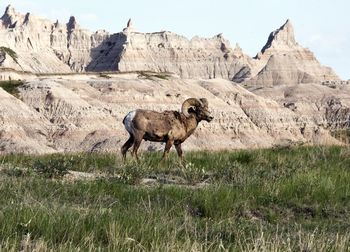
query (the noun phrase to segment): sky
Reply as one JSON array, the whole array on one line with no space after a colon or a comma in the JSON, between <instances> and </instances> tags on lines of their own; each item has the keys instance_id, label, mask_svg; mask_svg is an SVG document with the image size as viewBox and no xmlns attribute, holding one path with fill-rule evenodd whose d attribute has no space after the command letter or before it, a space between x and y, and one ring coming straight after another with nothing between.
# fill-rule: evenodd
<instances>
[{"instance_id":1,"label":"sky","mask_svg":"<svg viewBox=\"0 0 350 252\"><path fill-rule=\"evenodd\" d=\"M244 52L251 56L255 56L259 52L266 42L270 32L278 28L289 18L292 22L298 43L311 50L322 64L332 67L339 76L345 80L350 79L350 19L349 15L350 5L350 0L215 0L127 0L123 1L117 0L62 0L58 1L38 0L0 0L0 12L5 10L6 6L10 4L18 11L23 13L27 12L56 21L68 22L69 17L74 15L81 26L93 31L103 29L113 33L121 31L126 25L127 21L131 18L135 28L141 32L154 32L164 30L171 31L185 36L189 39L197 35L203 37L212 37L220 33L234 46L238 42Z\"/></svg>"}]
</instances>

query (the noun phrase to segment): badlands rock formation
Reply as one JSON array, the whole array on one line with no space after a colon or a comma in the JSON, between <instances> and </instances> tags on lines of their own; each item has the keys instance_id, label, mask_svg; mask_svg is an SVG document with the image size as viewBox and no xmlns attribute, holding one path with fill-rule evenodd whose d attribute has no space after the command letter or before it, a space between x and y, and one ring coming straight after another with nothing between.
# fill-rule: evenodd
<instances>
[{"instance_id":1,"label":"badlands rock formation","mask_svg":"<svg viewBox=\"0 0 350 252\"><path fill-rule=\"evenodd\" d=\"M232 48L229 42L220 34L210 38L203 38L195 37L190 40L180 35L166 31L151 33L145 33L137 32L130 19L126 28L121 33L111 34L104 31L91 32L80 27L75 18L71 17L67 23L53 22L34 16L29 13L24 15L17 12L9 5L0 20L0 46L13 50L17 57L0 50L0 67L37 73L53 73L95 71L149 71L174 73L183 78L201 78L206 79L219 78L231 80L238 82L244 82L249 85L268 86L288 84L320 82L339 79L330 68L321 66L311 51L302 47L296 42L292 25L289 20L281 27L270 34L268 41L261 51L255 58L251 58L242 52L239 46Z\"/></svg>"},{"instance_id":2,"label":"badlands rock formation","mask_svg":"<svg viewBox=\"0 0 350 252\"><path fill-rule=\"evenodd\" d=\"M255 70L259 71L253 78L247 81L247 84L261 86L271 86L285 84L313 83L334 80L340 80L331 68L323 66L319 63L311 51L301 46L296 42L293 28L291 23L288 19L285 24L271 33L266 44L255 58Z\"/></svg>"},{"instance_id":3,"label":"badlands rock formation","mask_svg":"<svg viewBox=\"0 0 350 252\"><path fill-rule=\"evenodd\" d=\"M130 21L122 33L110 34L104 31L91 32L80 27L75 18L71 17L67 24L63 24L39 18L28 13L24 15L17 12L9 5L0 20L0 46L9 48L17 54L18 59L14 61L14 59L5 54L0 55L0 66L13 69L39 73L95 71L138 71L144 70L164 72L173 72L185 78L199 77L204 78L220 78L231 79L243 67L252 60L239 50L233 50L228 43L220 34L211 39L205 39L196 37L191 40L179 35L170 32L142 33L136 32Z\"/></svg>"},{"instance_id":4,"label":"badlands rock formation","mask_svg":"<svg viewBox=\"0 0 350 252\"><path fill-rule=\"evenodd\" d=\"M0 142L0 153L6 153L18 151L40 153L67 151L112 151L117 152L128 136L122 124L122 120L126 113L137 108L151 109L159 111L168 110L180 110L182 102L189 97L206 97L209 101L209 106L215 118L211 123L202 123L193 135L184 144L184 149L207 149L211 150L228 149L269 147L281 144L286 141L294 144L339 143L336 139L331 137L327 129L327 117L320 124L313 115L314 110L299 113L292 110L287 106L280 105L278 101L258 96L238 85L233 85L230 81L221 79L203 80L186 80L171 76L161 76L154 74L114 74L104 78L93 75L77 75L57 77L48 77L29 81L19 88L20 94L19 100L3 91L0 92L0 123L1 127ZM144 149L156 150L160 149L161 145L145 142L140 146ZM332 88L324 87L326 91Z\"/></svg>"},{"instance_id":5,"label":"badlands rock formation","mask_svg":"<svg viewBox=\"0 0 350 252\"><path fill-rule=\"evenodd\" d=\"M24 15L16 12L10 5L0 19L0 80L21 79L24 83L19 89L19 96L15 97L0 87L0 153L24 152L29 153L47 153L67 151L75 152L86 151L118 151L128 136L121 122L126 113L137 108L159 110L179 110L183 101L190 97L206 97L215 119L210 123L202 123L193 135L184 144L184 149L207 149L211 150L281 146L286 143L293 145L304 144L342 144L332 136L331 132L350 128L350 83L341 81L331 69L320 65L312 53L298 44L295 39L292 25L288 20L282 27L271 33L267 43L254 59L247 56L237 44L234 49L221 34L208 39L196 37L189 39L171 32L141 33L137 31L130 20L123 32L112 34L103 31L91 32L80 27L73 16L67 23L53 22L28 14ZM160 144L144 143L141 148L155 150L160 149Z\"/></svg>"},{"instance_id":6,"label":"badlands rock formation","mask_svg":"<svg viewBox=\"0 0 350 252\"><path fill-rule=\"evenodd\" d=\"M240 52L237 52L230 47L229 42L222 37L222 35L218 35L210 39L206 39L195 37L190 40L184 37L171 32L164 31L156 33L145 33L131 32L124 35L125 36L122 47L122 52L117 56L118 60L118 64L117 69L121 71L140 71L145 70L159 72L171 72L177 74L183 78L219 78L230 79L243 67L251 60ZM96 61L97 67L88 68L88 70L96 71L106 70L106 67L100 67L100 60ZM121 36L118 36L108 42L118 45ZM116 57L108 58L101 56L103 61L115 61ZM110 67L107 70L116 70L115 66L109 62ZM114 52L116 47L113 47L106 52Z\"/></svg>"},{"instance_id":7,"label":"badlands rock formation","mask_svg":"<svg viewBox=\"0 0 350 252\"><path fill-rule=\"evenodd\" d=\"M4 14L0 19L0 46L13 50L17 56L16 60L8 54L5 55L5 60L0 61L0 66L17 70L38 73L61 73L75 71L83 71L87 65L91 60L91 49L98 46L107 36L107 32L101 31L93 33L87 30L80 28L73 16L67 24L62 24L57 21L54 22L34 16L29 13L24 15L16 12L12 6L8 6Z\"/></svg>"},{"instance_id":8,"label":"badlands rock formation","mask_svg":"<svg viewBox=\"0 0 350 252\"><path fill-rule=\"evenodd\" d=\"M294 112L299 118L307 118L322 128L333 130L350 128L350 83L343 82L336 85L329 86L326 82L322 85L318 84L288 85L282 85L272 88L263 88L251 89L252 92L261 97L274 100L275 101L282 106L287 108ZM306 126L310 122L305 122Z\"/></svg>"}]
</instances>

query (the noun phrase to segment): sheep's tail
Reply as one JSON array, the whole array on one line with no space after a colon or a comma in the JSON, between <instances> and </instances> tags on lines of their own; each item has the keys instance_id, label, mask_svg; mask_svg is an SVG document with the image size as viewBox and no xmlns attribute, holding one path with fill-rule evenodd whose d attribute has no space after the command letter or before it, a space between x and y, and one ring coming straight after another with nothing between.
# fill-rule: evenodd
<instances>
[{"instance_id":1,"label":"sheep's tail","mask_svg":"<svg viewBox=\"0 0 350 252\"><path fill-rule=\"evenodd\" d=\"M123 122L123 123L126 129L129 133L132 133L133 130L132 129L133 127L132 122L135 116L136 112L137 111L131 111L124 117Z\"/></svg>"},{"instance_id":2,"label":"sheep's tail","mask_svg":"<svg viewBox=\"0 0 350 252\"><path fill-rule=\"evenodd\" d=\"M124 118L122 122L125 126L125 123L128 113Z\"/></svg>"}]
</instances>

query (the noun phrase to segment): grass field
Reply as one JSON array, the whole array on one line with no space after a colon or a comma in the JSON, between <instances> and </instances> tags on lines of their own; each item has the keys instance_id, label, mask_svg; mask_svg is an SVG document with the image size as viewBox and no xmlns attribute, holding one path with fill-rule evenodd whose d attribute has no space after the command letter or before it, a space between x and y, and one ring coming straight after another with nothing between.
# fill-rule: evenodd
<instances>
[{"instance_id":1,"label":"grass field","mask_svg":"<svg viewBox=\"0 0 350 252\"><path fill-rule=\"evenodd\" d=\"M52 251L200 251L350 251L350 147L301 147L293 149L222 152L188 152L186 156L187 162L185 166L178 164L176 156L172 154L168 163L158 167L159 153L144 154L140 165L129 160L127 164L122 164L119 157L109 154L84 154L37 156L16 155L0 156L0 251L11 251L25 250ZM72 177L68 170L83 172L92 176Z\"/></svg>"}]
</instances>

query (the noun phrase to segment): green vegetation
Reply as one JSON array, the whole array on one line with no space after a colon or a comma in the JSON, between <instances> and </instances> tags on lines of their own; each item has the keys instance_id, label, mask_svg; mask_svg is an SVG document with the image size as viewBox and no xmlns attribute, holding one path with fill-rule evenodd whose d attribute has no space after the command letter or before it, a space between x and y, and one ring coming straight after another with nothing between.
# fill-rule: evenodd
<instances>
[{"instance_id":1,"label":"green vegetation","mask_svg":"<svg viewBox=\"0 0 350 252\"><path fill-rule=\"evenodd\" d=\"M144 78L150 80L161 79L166 80L170 77L169 73L159 73L144 71L138 71L140 72L136 72L138 73L138 77L140 78Z\"/></svg>"},{"instance_id":2,"label":"green vegetation","mask_svg":"<svg viewBox=\"0 0 350 252\"><path fill-rule=\"evenodd\" d=\"M8 54L18 65L18 57L15 51L14 51L10 48L1 46L0 49L0 53L5 54L5 53Z\"/></svg>"},{"instance_id":3,"label":"green vegetation","mask_svg":"<svg viewBox=\"0 0 350 252\"><path fill-rule=\"evenodd\" d=\"M72 158L67 158L64 156L56 156L58 157L51 156L51 157L44 159L38 159L34 161L32 167L34 171L46 178L61 178L68 173L68 171L74 168L74 159Z\"/></svg>"},{"instance_id":4,"label":"green vegetation","mask_svg":"<svg viewBox=\"0 0 350 252\"><path fill-rule=\"evenodd\" d=\"M172 73L166 72L161 72L161 73L149 71L122 71L124 72L118 71L106 71L104 72L86 72L82 73L78 72L74 72L54 73L36 73L35 75L38 77L42 77L55 76L59 75L60 76L77 76L81 75L94 76L98 76L102 78L113 78L113 76L121 76L125 74L138 74L139 78L143 78L153 80L159 78L157 79L162 79L166 80L170 78Z\"/></svg>"},{"instance_id":5,"label":"green vegetation","mask_svg":"<svg viewBox=\"0 0 350 252\"><path fill-rule=\"evenodd\" d=\"M18 98L19 97L19 93L17 88L22 85L23 85L23 82L20 80L10 80L8 81L0 81L0 88L3 88L5 91Z\"/></svg>"},{"instance_id":6,"label":"green vegetation","mask_svg":"<svg viewBox=\"0 0 350 252\"><path fill-rule=\"evenodd\" d=\"M184 167L180 165L174 152L170 157L170 161L163 166L158 165L160 153L144 153L140 166L129 159L125 166L116 155L109 154L60 154L39 156L17 155L0 156L0 250L75 251L93 251L97 250L120 251L270 251L350 251L350 149L346 147L299 147L289 149L224 152L191 152L186 155L187 163ZM63 175L69 170L92 173L97 176L93 179L73 179ZM146 183L145 178L152 182Z\"/></svg>"},{"instance_id":7,"label":"green vegetation","mask_svg":"<svg viewBox=\"0 0 350 252\"><path fill-rule=\"evenodd\" d=\"M102 73L101 74L100 72L99 77L109 79L111 78L108 74Z\"/></svg>"}]
</instances>

